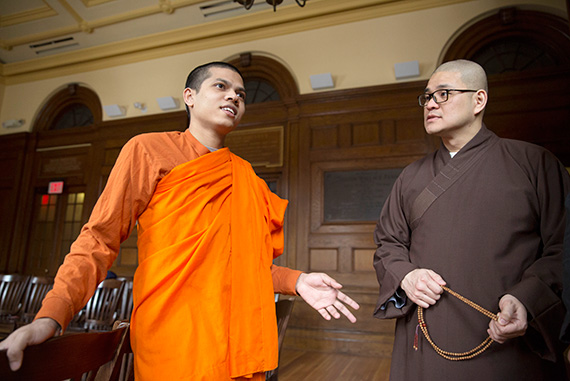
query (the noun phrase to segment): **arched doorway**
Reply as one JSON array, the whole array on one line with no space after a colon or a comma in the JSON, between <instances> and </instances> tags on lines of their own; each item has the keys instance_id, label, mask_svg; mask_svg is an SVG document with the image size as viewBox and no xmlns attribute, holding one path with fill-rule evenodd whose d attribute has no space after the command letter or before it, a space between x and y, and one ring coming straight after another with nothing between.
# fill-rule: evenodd
<instances>
[{"instance_id":1,"label":"arched doorway","mask_svg":"<svg viewBox=\"0 0 570 381\"><path fill-rule=\"evenodd\" d=\"M91 144L87 135L102 121L101 103L95 92L83 86L73 83L54 93L46 102L38 114L33 129L37 141L33 157L34 169L31 181L29 200L29 232L25 250L23 272L28 274L53 276L62 262L72 243L76 238L87 217L85 203L88 179L84 176L90 164ZM87 136L83 141L77 141L76 136L84 136L85 131Z\"/></svg>"}]
</instances>

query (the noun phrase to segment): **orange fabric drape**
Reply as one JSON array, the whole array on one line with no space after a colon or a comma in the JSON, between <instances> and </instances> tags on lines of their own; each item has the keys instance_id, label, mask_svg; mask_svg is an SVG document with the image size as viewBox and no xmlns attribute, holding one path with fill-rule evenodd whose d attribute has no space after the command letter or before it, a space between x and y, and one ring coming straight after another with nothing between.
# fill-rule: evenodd
<instances>
[{"instance_id":1,"label":"orange fabric drape","mask_svg":"<svg viewBox=\"0 0 570 381\"><path fill-rule=\"evenodd\" d=\"M132 320L132 343L135 356L136 380L177 379L200 380L228 380L277 368L277 334L271 268L272 259L283 252L283 218L287 202L276 197L255 174L249 164L224 148L176 167L160 181L148 206L138 220L139 238L139 265L134 281L134 310Z\"/></svg>"}]
</instances>

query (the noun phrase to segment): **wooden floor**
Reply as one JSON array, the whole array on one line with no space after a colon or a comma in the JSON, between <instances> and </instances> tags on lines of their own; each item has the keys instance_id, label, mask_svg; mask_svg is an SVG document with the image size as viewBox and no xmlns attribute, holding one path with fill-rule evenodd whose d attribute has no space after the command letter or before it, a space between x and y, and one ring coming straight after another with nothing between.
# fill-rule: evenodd
<instances>
[{"instance_id":1,"label":"wooden floor","mask_svg":"<svg viewBox=\"0 0 570 381\"><path fill-rule=\"evenodd\" d=\"M375 357L358 356L342 354L313 352L294 350L284 348L280 355L280 361L278 377L279 381L302 381L306 380L315 381L388 381L389 377L390 359Z\"/></svg>"}]
</instances>

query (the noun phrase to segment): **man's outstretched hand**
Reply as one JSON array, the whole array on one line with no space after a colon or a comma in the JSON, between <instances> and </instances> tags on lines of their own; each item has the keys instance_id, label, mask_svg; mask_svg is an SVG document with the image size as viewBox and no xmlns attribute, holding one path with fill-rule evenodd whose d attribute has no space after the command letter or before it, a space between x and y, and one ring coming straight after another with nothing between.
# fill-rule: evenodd
<instances>
[{"instance_id":1,"label":"man's outstretched hand","mask_svg":"<svg viewBox=\"0 0 570 381\"><path fill-rule=\"evenodd\" d=\"M23 359L24 350L27 346L32 345L39 344L54 336L59 330L59 325L56 321L49 318L40 318L27 325L23 326L12 333L4 340L0 344L0 350L7 350L6 354L9 360L10 368L14 371L18 370L21 366Z\"/></svg>"},{"instance_id":2,"label":"man's outstretched hand","mask_svg":"<svg viewBox=\"0 0 570 381\"><path fill-rule=\"evenodd\" d=\"M326 274L322 273L302 273L297 280L296 289L297 293L312 307L318 311L324 319L329 320L333 317L338 320L341 316L340 313L346 316L352 323L356 322L356 318L345 305L345 304L357 310L360 306L352 299L340 291L342 285Z\"/></svg>"}]
</instances>

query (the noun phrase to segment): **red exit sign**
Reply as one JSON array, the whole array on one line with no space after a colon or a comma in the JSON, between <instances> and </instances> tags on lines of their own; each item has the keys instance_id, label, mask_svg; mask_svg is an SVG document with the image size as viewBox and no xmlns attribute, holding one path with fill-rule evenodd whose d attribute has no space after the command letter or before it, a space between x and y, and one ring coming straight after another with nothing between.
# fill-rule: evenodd
<instances>
[{"instance_id":1,"label":"red exit sign","mask_svg":"<svg viewBox=\"0 0 570 381\"><path fill-rule=\"evenodd\" d=\"M63 181L52 181L54 182L50 182L48 186L48 194L61 194L63 193L64 183Z\"/></svg>"}]
</instances>

